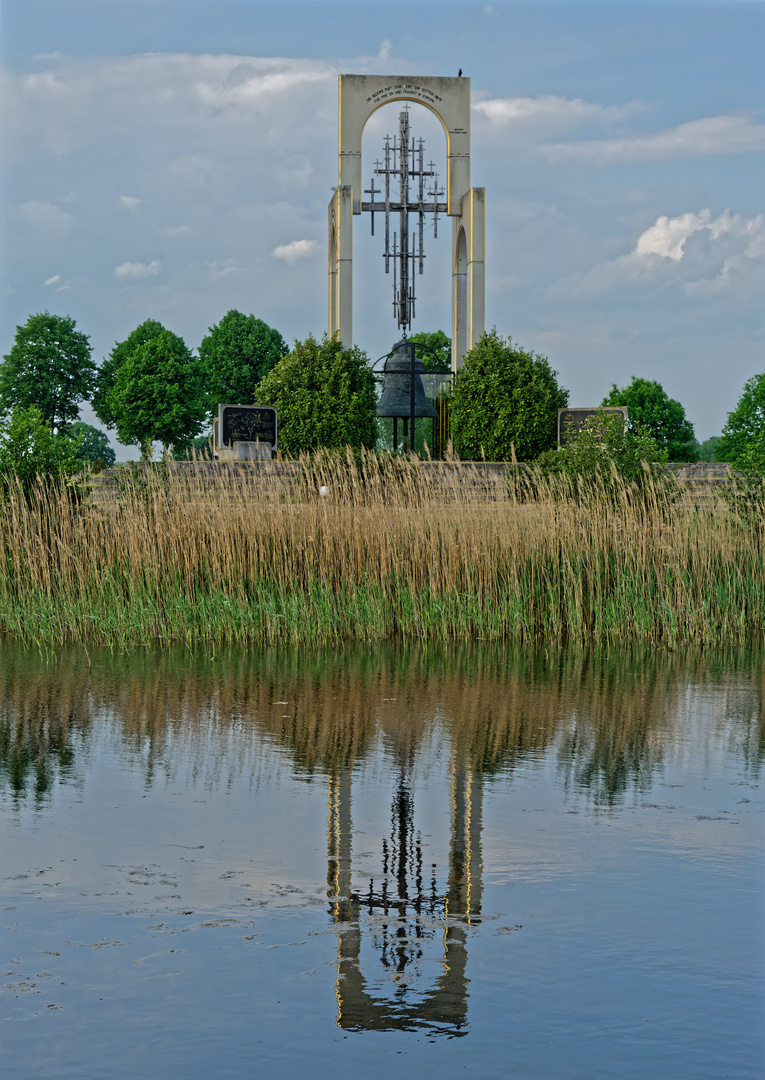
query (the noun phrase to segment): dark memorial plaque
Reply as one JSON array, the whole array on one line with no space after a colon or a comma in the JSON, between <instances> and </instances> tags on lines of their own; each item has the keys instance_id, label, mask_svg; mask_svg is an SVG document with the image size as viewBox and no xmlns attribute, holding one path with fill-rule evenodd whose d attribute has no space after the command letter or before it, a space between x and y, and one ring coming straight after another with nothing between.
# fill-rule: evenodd
<instances>
[{"instance_id":1,"label":"dark memorial plaque","mask_svg":"<svg viewBox=\"0 0 765 1080\"><path fill-rule=\"evenodd\" d=\"M220 405L218 425L219 449L227 448L238 442L258 442L270 444L273 450L277 448L277 413L275 408L271 407L248 405Z\"/></svg>"},{"instance_id":2,"label":"dark memorial plaque","mask_svg":"<svg viewBox=\"0 0 765 1080\"><path fill-rule=\"evenodd\" d=\"M568 440L576 435L585 427L592 418L607 413L621 413L626 423L628 416L628 410L626 406L614 407L568 408L558 410L558 446L564 446Z\"/></svg>"}]
</instances>

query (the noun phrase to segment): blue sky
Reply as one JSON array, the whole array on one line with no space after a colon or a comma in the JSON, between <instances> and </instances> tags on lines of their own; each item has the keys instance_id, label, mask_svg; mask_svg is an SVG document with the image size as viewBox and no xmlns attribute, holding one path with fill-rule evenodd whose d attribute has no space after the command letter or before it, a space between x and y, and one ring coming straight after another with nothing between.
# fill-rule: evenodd
<instances>
[{"instance_id":1,"label":"blue sky","mask_svg":"<svg viewBox=\"0 0 765 1080\"><path fill-rule=\"evenodd\" d=\"M290 339L326 329L326 209L336 177L337 71L470 75L473 95L472 182L487 191L487 323L550 358L576 405L590 405L635 374L658 380L683 403L700 439L719 432L746 379L762 369L765 274L763 64L765 3L570 2L357 4L175 0L3 0L0 26L3 69L3 298L0 351L8 352L16 325L40 309L71 315L92 340L98 360L145 318L158 318L193 346L232 307L259 315ZM374 359L397 338L378 239L369 239L367 221L355 219L355 336ZM427 241L426 275L418 280L417 330L449 326L448 229ZM363 140L365 182L383 134L396 126L396 105L377 113ZM443 134L428 113L415 107L411 121L437 162L444 159Z\"/></svg>"}]
</instances>

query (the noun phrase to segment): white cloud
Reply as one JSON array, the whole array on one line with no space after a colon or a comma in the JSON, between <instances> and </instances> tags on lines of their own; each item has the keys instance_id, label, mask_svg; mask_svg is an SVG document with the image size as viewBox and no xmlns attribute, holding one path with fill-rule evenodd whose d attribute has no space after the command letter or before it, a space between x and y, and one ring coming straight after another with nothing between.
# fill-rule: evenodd
<instances>
[{"instance_id":1,"label":"white cloud","mask_svg":"<svg viewBox=\"0 0 765 1080\"><path fill-rule=\"evenodd\" d=\"M56 236L65 236L72 228L74 223L71 215L54 204L45 201L35 200L30 200L18 205L18 213L23 221L37 231Z\"/></svg>"},{"instance_id":2,"label":"white cloud","mask_svg":"<svg viewBox=\"0 0 765 1080\"><path fill-rule=\"evenodd\" d=\"M564 129L590 122L612 122L622 120L629 115L644 108L641 103L631 103L625 106L604 106L579 99L570 99L555 95L541 95L537 97L510 97L484 100L473 105L473 111L489 122L510 128L539 129Z\"/></svg>"},{"instance_id":3,"label":"white cloud","mask_svg":"<svg viewBox=\"0 0 765 1080\"><path fill-rule=\"evenodd\" d=\"M119 205L131 212L136 210L141 205L143 200L139 198L132 196L121 195L119 198Z\"/></svg>"},{"instance_id":4,"label":"white cloud","mask_svg":"<svg viewBox=\"0 0 765 1080\"><path fill-rule=\"evenodd\" d=\"M167 227L155 230L157 234L170 239L178 239L189 234L191 230L190 226L183 224L183 225L172 227Z\"/></svg>"},{"instance_id":5,"label":"white cloud","mask_svg":"<svg viewBox=\"0 0 765 1080\"><path fill-rule=\"evenodd\" d=\"M287 129L294 136L315 124L317 107L336 103L336 68L329 63L304 59L155 53L63 63L44 71L0 71L0 98L5 119L5 151L9 159L39 154L40 150L59 156L75 152L83 146L141 130L145 139L159 132L163 142L174 145L209 144L209 131L251 126L255 117L261 121L260 146L284 144Z\"/></svg>"},{"instance_id":6,"label":"white cloud","mask_svg":"<svg viewBox=\"0 0 765 1080\"><path fill-rule=\"evenodd\" d=\"M597 166L752 152L765 148L765 125L756 123L743 116L717 116L690 121L669 129L645 136L637 135L621 138L550 144L540 148L548 160L555 163L578 161Z\"/></svg>"},{"instance_id":7,"label":"white cloud","mask_svg":"<svg viewBox=\"0 0 765 1080\"><path fill-rule=\"evenodd\" d=\"M45 280L45 286L50 286L56 284L61 281L61 276L57 274Z\"/></svg>"},{"instance_id":8,"label":"white cloud","mask_svg":"<svg viewBox=\"0 0 765 1080\"><path fill-rule=\"evenodd\" d=\"M746 218L727 209L715 219L708 208L697 212L687 212L674 217L662 215L639 235L631 251L612 260L598 264L584 274L571 275L552 286L552 294L593 296L615 289L641 289L680 288L688 297L718 294L729 290L748 298L758 286L752 272L765 266L765 216Z\"/></svg>"},{"instance_id":9,"label":"white cloud","mask_svg":"<svg viewBox=\"0 0 765 1080\"><path fill-rule=\"evenodd\" d=\"M298 260L308 257L314 253L318 246L318 242L314 240L303 239L292 241L286 244L279 245L272 251L272 255L291 264Z\"/></svg>"},{"instance_id":10,"label":"white cloud","mask_svg":"<svg viewBox=\"0 0 765 1080\"><path fill-rule=\"evenodd\" d=\"M161 263L156 259L148 263L126 261L115 268L114 275L118 280L135 280L155 276L159 273Z\"/></svg>"},{"instance_id":11,"label":"white cloud","mask_svg":"<svg viewBox=\"0 0 765 1080\"><path fill-rule=\"evenodd\" d=\"M213 278L222 278L237 272L241 269L232 258L222 260L213 260L209 265Z\"/></svg>"},{"instance_id":12,"label":"white cloud","mask_svg":"<svg viewBox=\"0 0 765 1080\"><path fill-rule=\"evenodd\" d=\"M671 219L665 215L659 217L654 225L645 230L638 238L633 254L638 257L656 255L676 261L680 261L684 254L684 245L689 237L700 230L709 227L712 213L707 209L697 214L690 212Z\"/></svg>"}]
</instances>

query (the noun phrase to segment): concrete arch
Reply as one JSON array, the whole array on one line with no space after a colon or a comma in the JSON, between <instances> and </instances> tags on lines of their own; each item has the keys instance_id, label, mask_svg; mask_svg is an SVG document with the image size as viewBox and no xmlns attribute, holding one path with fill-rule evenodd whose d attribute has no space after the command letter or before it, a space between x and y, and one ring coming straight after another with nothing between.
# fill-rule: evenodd
<instances>
[{"instance_id":1,"label":"concrete arch","mask_svg":"<svg viewBox=\"0 0 765 1080\"><path fill-rule=\"evenodd\" d=\"M398 101L408 101L425 106L438 118L444 129L447 142L446 212L452 219L452 263L455 280L452 292L452 366L457 370L465 353L477 341L484 329L484 223L485 191L470 187L470 116L471 102L470 79L459 77L360 75L339 75L339 125L338 184L329 208L329 335L338 334L345 347L352 347L352 215L361 213L362 193L362 142L364 129L370 117L383 105ZM463 238L465 267L457 281L457 247L461 234Z\"/></svg>"},{"instance_id":2,"label":"concrete arch","mask_svg":"<svg viewBox=\"0 0 765 1080\"><path fill-rule=\"evenodd\" d=\"M339 75L339 156L338 185L354 187L354 214L361 213L362 176L361 169L361 153L363 132L368 119L383 105L396 101L410 101L426 106L440 121L447 137L447 199L449 215L459 214L461 198L470 186L470 80L465 78L360 75Z\"/></svg>"}]
</instances>

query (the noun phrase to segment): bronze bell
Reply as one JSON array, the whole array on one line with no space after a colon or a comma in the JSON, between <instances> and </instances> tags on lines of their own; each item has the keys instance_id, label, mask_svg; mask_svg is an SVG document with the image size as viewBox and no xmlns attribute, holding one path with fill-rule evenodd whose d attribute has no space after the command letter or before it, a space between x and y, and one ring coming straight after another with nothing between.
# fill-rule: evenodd
<instances>
[{"instance_id":1,"label":"bronze bell","mask_svg":"<svg viewBox=\"0 0 765 1080\"><path fill-rule=\"evenodd\" d=\"M393 352L387 358L383 368L384 380L382 391L375 412L379 417L408 418L411 414L411 366L410 343L404 339L396 345ZM422 360L415 360L415 417L437 417L438 413L426 395L421 376L425 370Z\"/></svg>"}]
</instances>

